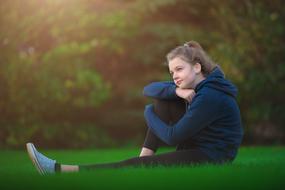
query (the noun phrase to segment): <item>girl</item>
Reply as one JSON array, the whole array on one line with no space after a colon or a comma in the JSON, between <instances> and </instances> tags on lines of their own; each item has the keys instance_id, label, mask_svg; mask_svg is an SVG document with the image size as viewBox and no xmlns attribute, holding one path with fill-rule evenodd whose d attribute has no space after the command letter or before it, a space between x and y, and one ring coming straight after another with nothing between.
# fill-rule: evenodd
<instances>
[{"instance_id":1,"label":"girl","mask_svg":"<svg viewBox=\"0 0 285 190\"><path fill-rule=\"evenodd\" d=\"M116 168L130 166L152 166L161 165L165 166L182 165L189 165L207 163L219 163L232 162L237 155L238 149L241 143L243 132L239 108L236 101L237 89L232 83L226 80L222 71L208 56L202 48L197 42L191 41L172 50L167 56L167 64L174 82L155 82L146 86L143 91L144 95L154 99L154 104L146 106L144 114L148 128L147 134L139 157L132 158L118 162L101 164L83 165L66 165L60 164L38 152L32 143L27 143L27 150L29 155L35 166L41 174L60 172L68 172L101 168ZM155 155L156 149L163 144L176 146L176 151Z\"/></svg>"}]
</instances>

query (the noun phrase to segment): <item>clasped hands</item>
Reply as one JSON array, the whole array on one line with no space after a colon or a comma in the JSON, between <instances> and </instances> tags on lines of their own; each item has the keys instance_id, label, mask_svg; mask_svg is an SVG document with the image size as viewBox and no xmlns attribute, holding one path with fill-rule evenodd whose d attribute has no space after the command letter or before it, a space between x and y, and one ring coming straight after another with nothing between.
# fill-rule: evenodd
<instances>
[{"instance_id":1,"label":"clasped hands","mask_svg":"<svg viewBox=\"0 0 285 190\"><path fill-rule=\"evenodd\" d=\"M191 102L194 97L196 93L195 93L194 89L186 89L177 87L175 91L177 95L178 96L184 99L189 103L191 103Z\"/></svg>"}]
</instances>

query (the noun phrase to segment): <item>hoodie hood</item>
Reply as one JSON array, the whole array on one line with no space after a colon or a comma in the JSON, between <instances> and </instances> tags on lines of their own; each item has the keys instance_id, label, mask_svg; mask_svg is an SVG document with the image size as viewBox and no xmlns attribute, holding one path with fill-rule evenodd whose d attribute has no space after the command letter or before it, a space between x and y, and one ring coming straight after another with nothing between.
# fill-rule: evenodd
<instances>
[{"instance_id":1,"label":"hoodie hood","mask_svg":"<svg viewBox=\"0 0 285 190\"><path fill-rule=\"evenodd\" d=\"M226 80L224 74L219 66L216 66L213 71L208 75L206 79L202 81L196 86L195 90L196 92L200 90L203 87L207 87L215 89L223 92L227 94L236 98L237 94L237 89L230 81Z\"/></svg>"}]
</instances>

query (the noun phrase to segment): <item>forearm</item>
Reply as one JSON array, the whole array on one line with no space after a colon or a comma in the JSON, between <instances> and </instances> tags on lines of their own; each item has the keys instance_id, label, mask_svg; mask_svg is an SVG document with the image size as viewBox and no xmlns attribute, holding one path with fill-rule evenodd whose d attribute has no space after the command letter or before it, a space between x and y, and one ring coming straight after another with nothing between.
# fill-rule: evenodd
<instances>
[{"instance_id":1,"label":"forearm","mask_svg":"<svg viewBox=\"0 0 285 190\"><path fill-rule=\"evenodd\" d=\"M176 86L173 82L169 81L164 81L166 82L153 82L148 85L144 87L143 91L143 95L149 97L160 99L177 99L181 98L177 96L175 90L176 90Z\"/></svg>"}]
</instances>

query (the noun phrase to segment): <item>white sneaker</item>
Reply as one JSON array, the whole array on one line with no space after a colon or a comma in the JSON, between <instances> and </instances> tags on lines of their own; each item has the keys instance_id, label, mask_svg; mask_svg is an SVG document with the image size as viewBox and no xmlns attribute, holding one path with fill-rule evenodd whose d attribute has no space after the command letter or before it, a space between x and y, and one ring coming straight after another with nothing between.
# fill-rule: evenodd
<instances>
[{"instance_id":1,"label":"white sneaker","mask_svg":"<svg viewBox=\"0 0 285 190\"><path fill-rule=\"evenodd\" d=\"M50 159L39 152L38 152L33 144L34 143L27 143L26 146L29 156L32 161L34 165L37 169L40 174L44 174L55 173L55 166L56 160L54 160Z\"/></svg>"}]
</instances>

